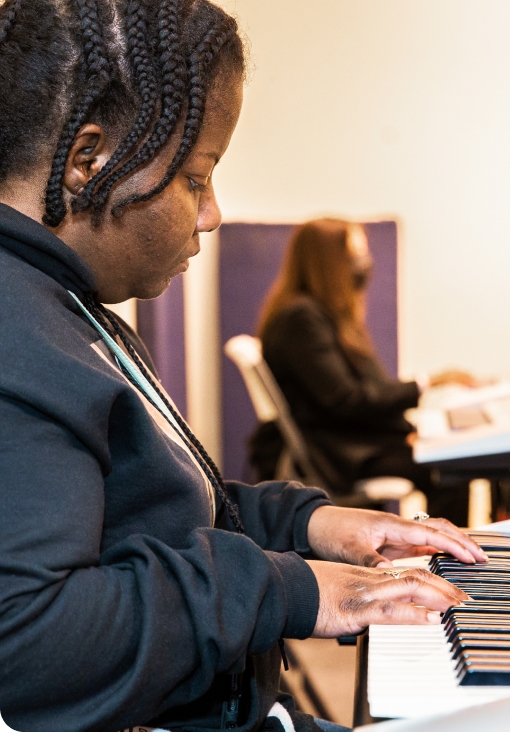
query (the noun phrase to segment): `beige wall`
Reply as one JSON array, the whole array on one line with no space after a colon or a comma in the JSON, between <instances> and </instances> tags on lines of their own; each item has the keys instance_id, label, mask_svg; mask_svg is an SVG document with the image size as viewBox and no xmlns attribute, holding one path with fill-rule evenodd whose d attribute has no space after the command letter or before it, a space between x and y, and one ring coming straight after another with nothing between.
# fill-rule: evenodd
<instances>
[{"instance_id":1,"label":"beige wall","mask_svg":"<svg viewBox=\"0 0 510 732\"><path fill-rule=\"evenodd\" d=\"M218 3L236 12L251 41L255 71L247 88L244 109L230 149L214 174L225 220L296 222L326 212L365 220L389 217L399 219L402 250L400 266L400 368L402 375L457 365L483 373L510 374L510 245L510 3L506 0L222 0ZM217 331L210 319L218 320L215 287L217 245L215 236L202 243L211 255L196 258L186 278L187 351L191 368L188 399L192 426L217 458L220 448L219 392L214 389L219 353Z\"/></svg>"},{"instance_id":2,"label":"beige wall","mask_svg":"<svg viewBox=\"0 0 510 732\"><path fill-rule=\"evenodd\" d=\"M298 221L327 211L364 220L397 216L401 223L400 314L401 373L459 365L484 373L510 373L510 248L508 240L510 217L510 5L509 0L223 0L219 4L236 11L251 40L256 70L246 92L245 106L232 145L216 172L216 186L226 220Z\"/></svg>"}]
</instances>

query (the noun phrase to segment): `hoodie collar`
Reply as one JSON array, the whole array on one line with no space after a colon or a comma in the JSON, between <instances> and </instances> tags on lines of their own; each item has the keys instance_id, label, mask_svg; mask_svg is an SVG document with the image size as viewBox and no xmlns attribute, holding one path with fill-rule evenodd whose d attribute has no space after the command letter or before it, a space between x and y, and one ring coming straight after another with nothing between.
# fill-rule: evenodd
<instances>
[{"instance_id":1,"label":"hoodie collar","mask_svg":"<svg viewBox=\"0 0 510 732\"><path fill-rule=\"evenodd\" d=\"M95 292L97 288L94 273L87 263L73 250L41 224L11 207L0 203L0 246L10 251L55 280L64 287L79 296L89 292Z\"/></svg>"}]
</instances>

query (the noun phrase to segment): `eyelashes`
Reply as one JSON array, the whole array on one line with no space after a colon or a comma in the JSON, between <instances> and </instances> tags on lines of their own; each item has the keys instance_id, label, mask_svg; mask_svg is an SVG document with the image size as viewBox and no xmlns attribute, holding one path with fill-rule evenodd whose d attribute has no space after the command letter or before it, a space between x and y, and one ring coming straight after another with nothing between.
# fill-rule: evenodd
<instances>
[{"instance_id":1,"label":"eyelashes","mask_svg":"<svg viewBox=\"0 0 510 732\"><path fill-rule=\"evenodd\" d=\"M189 184L189 188L190 192L198 193L202 193L206 191L207 189L207 185L197 183L193 178L188 178Z\"/></svg>"}]
</instances>

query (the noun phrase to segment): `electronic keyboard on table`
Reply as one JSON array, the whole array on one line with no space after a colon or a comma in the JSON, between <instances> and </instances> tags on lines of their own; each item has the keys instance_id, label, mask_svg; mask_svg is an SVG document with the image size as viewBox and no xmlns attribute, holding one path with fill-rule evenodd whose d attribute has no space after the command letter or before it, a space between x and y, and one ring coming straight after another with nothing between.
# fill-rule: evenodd
<instances>
[{"instance_id":1,"label":"electronic keyboard on table","mask_svg":"<svg viewBox=\"0 0 510 732\"><path fill-rule=\"evenodd\" d=\"M435 466L444 472L475 472L477 477L506 477L510 472L510 383L505 382L477 389L467 389L447 394L436 402L426 403L414 412L413 419L417 428L418 438L413 447L413 455L416 462Z\"/></svg>"},{"instance_id":2,"label":"electronic keyboard on table","mask_svg":"<svg viewBox=\"0 0 510 732\"><path fill-rule=\"evenodd\" d=\"M452 608L446 613L440 626L371 626L369 630L368 673L368 698L371 716L375 718L400 717L412 718L442 713L510 696L510 535L490 532L469 532L488 554L490 561L486 564L465 565L447 554L435 554L430 563L429 570L462 588L472 599L463 606Z\"/></svg>"},{"instance_id":3,"label":"electronic keyboard on table","mask_svg":"<svg viewBox=\"0 0 510 732\"><path fill-rule=\"evenodd\" d=\"M410 418L416 426L418 437L413 447L414 461L436 467L443 473L465 473L474 477L508 477L510 473L510 381L476 389L448 390L424 395L420 402L420 408L412 411Z\"/></svg>"}]
</instances>

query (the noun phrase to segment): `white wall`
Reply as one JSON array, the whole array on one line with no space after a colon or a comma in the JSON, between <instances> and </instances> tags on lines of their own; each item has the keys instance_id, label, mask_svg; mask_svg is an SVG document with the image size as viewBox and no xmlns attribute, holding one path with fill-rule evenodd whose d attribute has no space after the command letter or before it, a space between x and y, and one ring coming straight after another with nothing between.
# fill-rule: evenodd
<instances>
[{"instance_id":1,"label":"white wall","mask_svg":"<svg viewBox=\"0 0 510 732\"><path fill-rule=\"evenodd\" d=\"M506 0L222 0L218 3L236 12L250 39L256 70L246 92L245 107L231 147L215 173L217 191L226 220L269 221L299 221L326 211L363 220L397 216L401 223L400 320L402 373L459 365L483 373L510 373L510 243L510 3Z\"/></svg>"},{"instance_id":2,"label":"white wall","mask_svg":"<svg viewBox=\"0 0 510 732\"><path fill-rule=\"evenodd\" d=\"M190 266L184 277L184 299L186 346L187 421L203 445L220 468L222 463L221 422L221 393L219 320L218 279L219 239L217 231L201 235L201 254L190 261Z\"/></svg>"},{"instance_id":3,"label":"white wall","mask_svg":"<svg viewBox=\"0 0 510 732\"><path fill-rule=\"evenodd\" d=\"M131 299L121 303L108 305L106 306L118 315L134 329L136 330L137 326L136 299Z\"/></svg>"}]
</instances>

